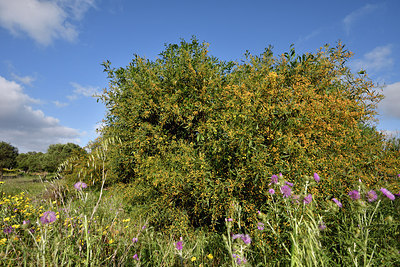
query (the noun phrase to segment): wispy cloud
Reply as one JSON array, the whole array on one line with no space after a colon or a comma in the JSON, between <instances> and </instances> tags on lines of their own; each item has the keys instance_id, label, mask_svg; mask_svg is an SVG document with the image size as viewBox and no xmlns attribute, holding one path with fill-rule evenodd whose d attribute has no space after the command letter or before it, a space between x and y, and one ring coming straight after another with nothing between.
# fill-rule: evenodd
<instances>
[{"instance_id":1,"label":"wispy cloud","mask_svg":"<svg viewBox=\"0 0 400 267\"><path fill-rule=\"evenodd\" d=\"M20 152L35 151L45 151L50 144L72 142L79 143L81 134L78 130L61 125L58 119L46 115L40 110L32 108L30 104L38 101L25 94L21 85L14 81L10 81L1 76L0 77L0 140L12 143L19 148Z\"/></svg>"},{"instance_id":2,"label":"wispy cloud","mask_svg":"<svg viewBox=\"0 0 400 267\"><path fill-rule=\"evenodd\" d=\"M11 73L12 78L26 85L31 86L33 85L33 83L36 79L35 77L29 76L18 76L17 74L13 73Z\"/></svg>"},{"instance_id":3,"label":"wispy cloud","mask_svg":"<svg viewBox=\"0 0 400 267\"><path fill-rule=\"evenodd\" d=\"M378 9L379 7L379 5L367 4L366 5L354 11L349 14L343 19L343 23L346 33L349 34L354 23L372 13Z\"/></svg>"},{"instance_id":4,"label":"wispy cloud","mask_svg":"<svg viewBox=\"0 0 400 267\"><path fill-rule=\"evenodd\" d=\"M351 63L351 67L356 71L362 69L366 70L370 73L376 72L384 70L389 70L394 66L394 61L392 57L392 51L393 45L389 44L388 45L376 47L371 51L367 53L360 59L355 60Z\"/></svg>"},{"instance_id":5,"label":"wispy cloud","mask_svg":"<svg viewBox=\"0 0 400 267\"><path fill-rule=\"evenodd\" d=\"M313 31L312 32L305 36L300 36L300 37L296 42L296 44L301 44L308 41L309 40L315 37L321 33L322 31L322 29L317 29Z\"/></svg>"},{"instance_id":6,"label":"wispy cloud","mask_svg":"<svg viewBox=\"0 0 400 267\"><path fill-rule=\"evenodd\" d=\"M79 33L72 21L80 20L89 8L94 6L95 0L55 0L51 1L31 0L0 0L0 26L10 31L13 35L18 36L26 34L40 44L46 46L52 43L56 39L63 39L69 41L75 41Z\"/></svg>"},{"instance_id":7,"label":"wispy cloud","mask_svg":"<svg viewBox=\"0 0 400 267\"><path fill-rule=\"evenodd\" d=\"M90 97L94 97L92 96L97 95L101 92L99 92L99 87L87 86L83 86L77 83L73 82L71 82L71 84L75 89L73 90L73 94L66 97L70 100L74 100L78 98L79 96Z\"/></svg>"},{"instance_id":8,"label":"wispy cloud","mask_svg":"<svg viewBox=\"0 0 400 267\"><path fill-rule=\"evenodd\" d=\"M400 82L397 82L386 86L383 90L383 95L384 93L385 98L380 102L378 107L380 111L382 111L384 115L395 118L400 119L400 104L399 106L400 100Z\"/></svg>"},{"instance_id":9,"label":"wispy cloud","mask_svg":"<svg viewBox=\"0 0 400 267\"><path fill-rule=\"evenodd\" d=\"M53 104L57 107L60 108L68 106L69 104L64 102L54 101L53 100Z\"/></svg>"}]
</instances>

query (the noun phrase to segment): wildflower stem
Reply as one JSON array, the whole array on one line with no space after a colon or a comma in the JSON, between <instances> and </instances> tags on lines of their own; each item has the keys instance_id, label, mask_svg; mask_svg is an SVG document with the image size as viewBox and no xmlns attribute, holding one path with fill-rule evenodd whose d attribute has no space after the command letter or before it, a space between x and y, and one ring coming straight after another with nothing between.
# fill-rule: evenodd
<instances>
[{"instance_id":1,"label":"wildflower stem","mask_svg":"<svg viewBox=\"0 0 400 267\"><path fill-rule=\"evenodd\" d=\"M95 206L91 215L90 220L92 221L94 215L100 203L102 197L103 191L104 186L106 178L105 166L105 162L103 160L103 167L102 165L103 169L102 172L103 179L99 197L97 202Z\"/></svg>"}]
</instances>

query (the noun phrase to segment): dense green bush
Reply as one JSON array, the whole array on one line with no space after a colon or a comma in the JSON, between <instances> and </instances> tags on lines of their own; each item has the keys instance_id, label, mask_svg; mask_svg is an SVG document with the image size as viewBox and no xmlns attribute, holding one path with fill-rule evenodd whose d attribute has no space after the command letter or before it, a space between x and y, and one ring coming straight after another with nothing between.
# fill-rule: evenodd
<instances>
[{"instance_id":1,"label":"dense green bush","mask_svg":"<svg viewBox=\"0 0 400 267\"><path fill-rule=\"evenodd\" d=\"M247 53L244 62L224 62L208 54L208 45L193 39L190 43L183 41L179 44L168 45L157 60L151 61L136 55L130 65L125 68L113 69L108 61L103 64L111 82L100 98L108 109L103 132L104 137L118 137L122 141L113 147L113 155L110 162L118 178L113 182L127 184L125 194L136 205L145 205L155 224L162 227L180 228L185 225L218 227L222 225L222 219L231 208L231 203L238 203L242 206L244 218L251 219L255 208L268 199L267 192L272 174L281 172L293 182L305 175L317 172L323 178L316 197L330 198L349 191L353 184L361 178L368 186L393 178L397 174L399 163L399 150L384 150L385 139L371 124L377 104L382 97L365 74L353 75L346 65L346 61L351 55L340 43L334 48L326 47L313 54L296 55L294 48L276 59L270 48L257 57Z\"/></svg>"}]
</instances>

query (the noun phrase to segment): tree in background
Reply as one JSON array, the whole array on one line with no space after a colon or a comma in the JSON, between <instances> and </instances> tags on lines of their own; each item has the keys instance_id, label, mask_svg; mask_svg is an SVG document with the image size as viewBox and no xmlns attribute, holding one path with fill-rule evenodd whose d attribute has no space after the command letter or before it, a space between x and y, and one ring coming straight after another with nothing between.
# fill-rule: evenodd
<instances>
[{"instance_id":1,"label":"tree in background","mask_svg":"<svg viewBox=\"0 0 400 267\"><path fill-rule=\"evenodd\" d=\"M3 141L1 142L0 143L0 178L2 181L3 177L3 168L12 168L16 166L16 159L18 155L18 149L10 144Z\"/></svg>"},{"instance_id":2,"label":"tree in background","mask_svg":"<svg viewBox=\"0 0 400 267\"><path fill-rule=\"evenodd\" d=\"M40 152L26 152L28 153L23 153L19 154L16 160L17 160L17 166L19 169L29 173L30 172L40 172L44 171L43 164L44 153Z\"/></svg>"},{"instance_id":3,"label":"tree in background","mask_svg":"<svg viewBox=\"0 0 400 267\"><path fill-rule=\"evenodd\" d=\"M47 172L52 173L56 172L58 166L68 158L76 153L83 151L85 150L78 145L71 143L66 144L53 144L49 146L46 153L38 152L32 152L22 153L18 155L17 160L17 164L18 168L26 172Z\"/></svg>"},{"instance_id":4,"label":"tree in background","mask_svg":"<svg viewBox=\"0 0 400 267\"><path fill-rule=\"evenodd\" d=\"M168 45L157 60L151 61L137 55L127 68L112 69L108 61L103 64L110 80L109 86L101 97L108 110L102 134L106 137L118 137L122 142L115 145L111 163L118 178L116 182L127 183L126 196L136 204L146 204L155 225L177 227L187 224L194 226L220 226L232 203L240 203L244 217L254 216L255 209L267 201L270 175L281 172L290 180L294 182L316 172L322 177L319 197L330 198L348 191L359 178L369 185L382 182L397 174L399 157L388 156L384 150L385 139L372 125L376 106L382 97L365 74L352 74L345 64L351 55L340 42L335 48L325 47L313 54L296 55L294 48L279 57L275 57L270 47L257 57L248 53L242 62L225 62L208 55L208 45L193 39L191 43L183 41L179 44Z\"/></svg>"},{"instance_id":5,"label":"tree in background","mask_svg":"<svg viewBox=\"0 0 400 267\"><path fill-rule=\"evenodd\" d=\"M66 160L66 159L72 155L75 150L84 150L79 145L71 143L66 143L68 144L54 144L50 145L43 157L43 170L49 172L55 172L60 164Z\"/></svg>"}]
</instances>

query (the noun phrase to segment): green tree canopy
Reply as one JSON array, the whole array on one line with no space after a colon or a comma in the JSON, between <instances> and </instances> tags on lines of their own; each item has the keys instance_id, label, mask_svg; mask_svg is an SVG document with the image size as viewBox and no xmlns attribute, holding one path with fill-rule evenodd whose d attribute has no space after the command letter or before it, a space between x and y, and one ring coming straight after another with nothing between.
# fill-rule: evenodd
<instances>
[{"instance_id":1,"label":"green tree canopy","mask_svg":"<svg viewBox=\"0 0 400 267\"><path fill-rule=\"evenodd\" d=\"M51 172L55 172L60 164L65 161L68 157L72 155L75 150L82 150L82 149L79 145L71 143L66 143L68 144L54 144L50 145L44 157L43 158L43 169L46 171Z\"/></svg>"},{"instance_id":2,"label":"green tree canopy","mask_svg":"<svg viewBox=\"0 0 400 267\"><path fill-rule=\"evenodd\" d=\"M156 224L163 225L173 224L177 221L194 225L218 225L232 202L240 202L246 215L254 214L254 209L268 199L267 191L271 175L281 172L290 180L295 181L316 172L322 177L321 188L324 197L331 197L348 190L355 181L362 179L371 185L394 175L398 167L392 162L385 172L381 171L383 155L383 137L370 124L375 114L376 105L382 97L365 74L352 74L345 64L351 55L340 42L335 48L325 47L315 53L296 55L294 48L281 56L275 57L270 47L257 57L246 52L246 58L241 62L225 62L208 54L208 45L193 38L192 42L168 45L157 60L151 61L136 55L130 65L125 68L112 69L109 61L105 62L104 66L110 80L109 86L101 97L108 110L102 135L119 137L122 143L115 146L113 166L121 182L129 183L130 191L126 194L136 203L145 203L149 205Z\"/></svg>"},{"instance_id":3,"label":"green tree canopy","mask_svg":"<svg viewBox=\"0 0 400 267\"><path fill-rule=\"evenodd\" d=\"M10 144L3 141L1 142L0 143L0 179L4 178L3 177L3 168L12 168L16 166L16 159L18 155L18 149Z\"/></svg>"},{"instance_id":4,"label":"green tree canopy","mask_svg":"<svg viewBox=\"0 0 400 267\"><path fill-rule=\"evenodd\" d=\"M28 153L23 153L19 154L16 160L17 160L17 167L21 170L25 171L26 172L40 172L44 170L43 164L44 162L44 156L45 154L41 152L26 152Z\"/></svg>"},{"instance_id":5,"label":"green tree canopy","mask_svg":"<svg viewBox=\"0 0 400 267\"><path fill-rule=\"evenodd\" d=\"M46 153L38 152L33 152L23 153L17 156L17 164L18 168L27 172L55 172L60 164L75 153L85 150L78 145L71 143L65 144L55 144L49 145Z\"/></svg>"}]
</instances>

